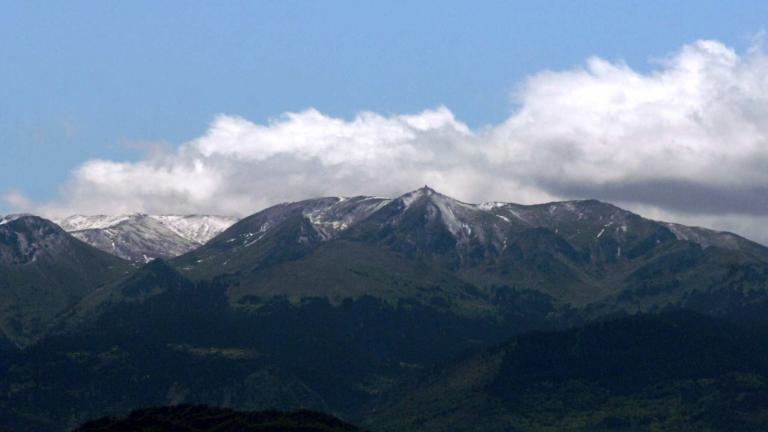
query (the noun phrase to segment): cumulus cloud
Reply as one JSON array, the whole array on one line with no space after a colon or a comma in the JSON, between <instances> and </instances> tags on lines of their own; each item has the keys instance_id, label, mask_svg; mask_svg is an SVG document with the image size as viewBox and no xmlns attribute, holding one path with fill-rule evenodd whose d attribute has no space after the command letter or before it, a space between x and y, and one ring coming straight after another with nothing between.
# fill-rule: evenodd
<instances>
[{"instance_id":1,"label":"cumulus cloud","mask_svg":"<svg viewBox=\"0 0 768 432\"><path fill-rule=\"evenodd\" d=\"M521 110L496 129L492 151L503 159L527 161L526 166L541 172L536 178L549 190L569 191L575 187L581 190L619 189L624 185L637 189L648 183L655 190L659 182L684 184L687 189L699 187L715 190L727 190L737 194L745 190L749 196L755 187L765 185L768 175L768 67L767 57L755 50L743 58L719 42L701 41L685 47L675 56L662 63L662 68L650 74L639 74L623 64L613 64L597 58L590 59L585 69L558 73L548 72L533 76L521 90L519 97ZM652 194L645 194L651 203L655 198Z\"/></svg>"},{"instance_id":2,"label":"cumulus cloud","mask_svg":"<svg viewBox=\"0 0 768 432\"><path fill-rule=\"evenodd\" d=\"M467 201L502 200L525 202L592 197L618 202L647 214L685 222L698 222L739 231L766 242L768 235L758 231L768 211L768 55L757 45L742 54L716 41L698 41L659 62L651 73L638 72L623 63L590 57L583 66L572 70L539 72L521 83L513 98L518 109L503 123L473 131L443 106L412 115L386 116L366 111L349 120L331 117L313 109L287 114L261 125L230 114L216 117L205 134L171 152L153 152L140 162L91 160L78 167L56 201L32 204L17 192L14 197L15 206L47 214L141 212L211 213L245 215L274 203L316 196L370 194L393 196L426 184Z\"/></svg>"}]
</instances>

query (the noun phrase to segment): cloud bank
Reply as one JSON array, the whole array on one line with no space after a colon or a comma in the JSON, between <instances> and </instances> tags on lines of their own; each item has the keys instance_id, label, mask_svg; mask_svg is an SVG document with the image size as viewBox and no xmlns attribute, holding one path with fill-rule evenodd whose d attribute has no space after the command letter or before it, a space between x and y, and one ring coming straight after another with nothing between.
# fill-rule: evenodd
<instances>
[{"instance_id":1,"label":"cloud bank","mask_svg":"<svg viewBox=\"0 0 768 432\"><path fill-rule=\"evenodd\" d=\"M768 57L759 46L741 54L717 41L696 41L658 63L655 70L643 74L623 64L590 57L581 68L563 71L544 71L527 78L512 97L517 110L504 122L473 131L443 106L411 115L382 115L366 111L351 119L333 118L314 109L287 114L261 125L230 114L216 117L205 134L169 152L153 152L138 163L91 159L75 169L57 200L35 204L17 191L9 192L6 200L19 209L55 216L74 213L119 213L123 212L249 214L274 203L317 196L371 194L394 196L425 184L466 201L502 200L529 203L549 200L593 197L613 201L652 217L734 230L766 243L768 236L761 227L768 217Z\"/></svg>"}]
</instances>

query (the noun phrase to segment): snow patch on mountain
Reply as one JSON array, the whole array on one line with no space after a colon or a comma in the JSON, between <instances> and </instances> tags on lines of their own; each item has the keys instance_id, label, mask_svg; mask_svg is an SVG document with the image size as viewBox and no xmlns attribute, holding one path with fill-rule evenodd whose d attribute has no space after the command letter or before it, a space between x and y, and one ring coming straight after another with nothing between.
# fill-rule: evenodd
<instances>
[{"instance_id":1,"label":"snow patch on mountain","mask_svg":"<svg viewBox=\"0 0 768 432\"><path fill-rule=\"evenodd\" d=\"M112 227L137 215L96 215L92 216L78 215L73 215L61 220L54 221L66 231L71 232L89 229L106 229Z\"/></svg>"},{"instance_id":2,"label":"snow patch on mountain","mask_svg":"<svg viewBox=\"0 0 768 432\"><path fill-rule=\"evenodd\" d=\"M687 226L673 223L662 222L675 236L679 240L688 241L699 244L703 248L715 246L727 249L737 249L742 241L741 238L733 234L725 232L719 232L703 228Z\"/></svg>"},{"instance_id":3,"label":"snow patch on mountain","mask_svg":"<svg viewBox=\"0 0 768 432\"><path fill-rule=\"evenodd\" d=\"M437 192L427 186L400 196L395 200L400 204L399 215L389 222L396 224L418 203L423 203L425 212L424 217L431 221L438 221L447 229L460 245L467 245L478 242L487 245L492 245L497 249L503 248L509 229L513 224L505 215L495 215L489 210L504 204L498 203L472 204L463 202Z\"/></svg>"},{"instance_id":4,"label":"snow patch on mountain","mask_svg":"<svg viewBox=\"0 0 768 432\"><path fill-rule=\"evenodd\" d=\"M392 200L374 197L355 197L351 198L341 197L335 197L333 202L321 207L311 207L303 211L303 215L307 218L324 240L328 240L334 238L360 220L364 219L384 206Z\"/></svg>"},{"instance_id":5,"label":"snow patch on mountain","mask_svg":"<svg viewBox=\"0 0 768 432\"><path fill-rule=\"evenodd\" d=\"M238 219L233 217L205 215L151 215L150 217L156 219L175 233L184 238L201 244L205 243L228 228L235 223Z\"/></svg>"}]
</instances>

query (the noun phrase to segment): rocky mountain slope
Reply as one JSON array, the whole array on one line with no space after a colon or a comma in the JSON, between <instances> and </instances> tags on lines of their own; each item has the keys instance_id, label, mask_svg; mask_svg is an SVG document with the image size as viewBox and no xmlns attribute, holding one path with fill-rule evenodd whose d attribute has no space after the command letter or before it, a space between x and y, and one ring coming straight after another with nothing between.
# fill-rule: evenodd
<instances>
[{"instance_id":1,"label":"rocky mountain slope","mask_svg":"<svg viewBox=\"0 0 768 432\"><path fill-rule=\"evenodd\" d=\"M161 215L130 214L114 216L90 216L76 215L57 221L62 228L86 243L124 259L133 261L146 262L154 258L168 258L178 256L199 247L236 222L236 218L219 216L197 215Z\"/></svg>"}]
</instances>

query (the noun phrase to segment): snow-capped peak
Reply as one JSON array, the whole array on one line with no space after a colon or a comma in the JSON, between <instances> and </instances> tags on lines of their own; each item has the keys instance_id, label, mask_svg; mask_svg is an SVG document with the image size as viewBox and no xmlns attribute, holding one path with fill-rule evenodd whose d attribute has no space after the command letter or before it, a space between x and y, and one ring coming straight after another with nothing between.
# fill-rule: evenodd
<instances>
[{"instance_id":1,"label":"snow-capped peak","mask_svg":"<svg viewBox=\"0 0 768 432\"><path fill-rule=\"evenodd\" d=\"M504 226L508 225L510 221L491 216L481 205L465 203L438 192L428 186L423 187L400 196L397 200L401 205L401 214L405 214L413 206L421 202L425 204L425 217L434 220L439 220L452 235L461 243L466 243L473 238L482 242L493 241L500 236Z\"/></svg>"},{"instance_id":2,"label":"snow-capped peak","mask_svg":"<svg viewBox=\"0 0 768 432\"><path fill-rule=\"evenodd\" d=\"M201 215L150 215L139 213L118 215L96 215L92 216L78 215L71 216L57 222L63 229L82 241L100 249L129 260L146 261L156 258L170 258L190 251L202 245L235 223L237 219L232 217Z\"/></svg>"},{"instance_id":3,"label":"snow-capped peak","mask_svg":"<svg viewBox=\"0 0 768 432\"><path fill-rule=\"evenodd\" d=\"M442 195L433 190L429 186L425 186L416 190L407 193L399 197L398 200L403 203L405 209L409 208L412 203L418 200L423 197L429 197L435 195Z\"/></svg>"}]
</instances>

